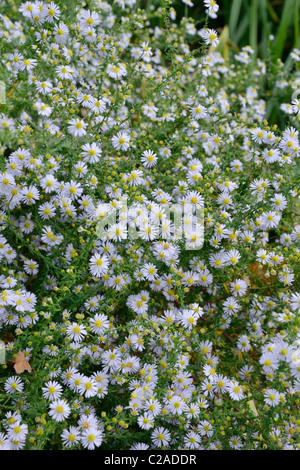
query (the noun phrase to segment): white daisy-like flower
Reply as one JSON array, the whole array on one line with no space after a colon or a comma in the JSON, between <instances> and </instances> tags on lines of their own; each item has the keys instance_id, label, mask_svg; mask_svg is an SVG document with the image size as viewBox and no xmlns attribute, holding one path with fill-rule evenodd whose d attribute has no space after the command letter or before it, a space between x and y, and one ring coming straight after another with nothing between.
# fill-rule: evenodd
<instances>
[{"instance_id":1,"label":"white daisy-like flower","mask_svg":"<svg viewBox=\"0 0 300 470\"><path fill-rule=\"evenodd\" d=\"M199 31L199 35L203 38L206 44L212 46L212 47L216 47L219 43L219 41L217 33L215 30L207 28L208 29L203 29Z\"/></svg>"},{"instance_id":2,"label":"white daisy-like flower","mask_svg":"<svg viewBox=\"0 0 300 470\"><path fill-rule=\"evenodd\" d=\"M169 443L171 439L171 435L169 431L165 428L161 426L153 430L151 435L151 439L154 445L157 447L167 446Z\"/></svg>"},{"instance_id":3,"label":"white daisy-like flower","mask_svg":"<svg viewBox=\"0 0 300 470\"><path fill-rule=\"evenodd\" d=\"M66 331L66 333L72 340L77 341L81 341L83 337L87 334L87 331L84 325L81 325L75 322L74 321L71 325L67 326Z\"/></svg>"},{"instance_id":4,"label":"white daisy-like flower","mask_svg":"<svg viewBox=\"0 0 300 470\"><path fill-rule=\"evenodd\" d=\"M87 130L86 132L87 123L83 121L84 120L77 118L73 118L75 119L71 119L68 123L68 132L72 135L76 137L81 137L85 135L86 135Z\"/></svg>"},{"instance_id":5,"label":"white daisy-like flower","mask_svg":"<svg viewBox=\"0 0 300 470\"><path fill-rule=\"evenodd\" d=\"M91 274L96 277L100 277L107 273L107 272L109 268L109 259L107 255L98 253L95 253L91 258L89 262Z\"/></svg>"},{"instance_id":6,"label":"white daisy-like flower","mask_svg":"<svg viewBox=\"0 0 300 470\"><path fill-rule=\"evenodd\" d=\"M83 429L82 433L81 434L81 442L84 448L87 448L88 450L92 450L101 445L103 440L103 431L100 430L95 428L92 428L88 429Z\"/></svg>"},{"instance_id":7,"label":"white daisy-like flower","mask_svg":"<svg viewBox=\"0 0 300 470\"><path fill-rule=\"evenodd\" d=\"M44 397L51 401L59 399L62 394L63 390L62 386L57 382L55 381L49 381L47 382L46 382L44 387L42 387L42 392Z\"/></svg>"},{"instance_id":8,"label":"white daisy-like flower","mask_svg":"<svg viewBox=\"0 0 300 470\"><path fill-rule=\"evenodd\" d=\"M91 329L95 334L100 335L107 329L109 328L109 321L107 316L103 314L95 314L95 316L94 317L89 319L90 325L91 325Z\"/></svg>"},{"instance_id":9,"label":"white daisy-like flower","mask_svg":"<svg viewBox=\"0 0 300 470\"><path fill-rule=\"evenodd\" d=\"M240 279L237 279L237 280L230 283L230 289L233 296L244 296L247 291L247 284L244 280Z\"/></svg>"},{"instance_id":10,"label":"white daisy-like flower","mask_svg":"<svg viewBox=\"0 0 300 470\"><path fill-rule=\"evenodd\" d=\"M142 154L142 156L141 161L144 167L149 168L154 167L157 161L157 157L155 153L153 151L149 150L145 150Z\"/></svg>"},{"instance_id":11,"label":"white daisy-like flower","mask_svg":"<svg viewBox=\"0 0 300 470\"><path fill-rule=\"evenodd\" d=\"M264 396L264 400L266 404L272 406L272 407L278 405L280 402L280 396L279 392L275 389L269 389L265 391Z\"/></svg>"},{"instance_id":12,"label":"white daisy-like flower","mask_svg":"<svg viewBox=\"0 0 300 470\"><path fill-rule=\"evenodd\" d=\"M71 411L70 407L65 399L59 400L61 399L53 401L50 405L50 407L49 414L51 418L58 422L62 422L63 421L70 415Z\"/></svg>"},{"instance_id":13,"label":"white daisy-like flower","mask_svg":"<svg viewBox=\"0 0 300 470\"><path fill-rule=\"evenodd\" d=\"M81 430L78 428L74 426L70 426L70 428L66 429L64 429L61 435L61 437L62 441L65 446L70 447L79 443L80 442L81 434Z\"/></svg>"},{"instance_id":14,"label":"white daisy-like flower","mask_svg":"<svg viewBox=\"0 0 300 470\"><path fill-rule=\"evenodd\" d=\"M113 147L117 150L122 150L127 151L130 146L130 136L125 132L121 132L123 131L119 132L118 131L117 135L112 138L112 143Z\"/></svg>"}]
</instances>

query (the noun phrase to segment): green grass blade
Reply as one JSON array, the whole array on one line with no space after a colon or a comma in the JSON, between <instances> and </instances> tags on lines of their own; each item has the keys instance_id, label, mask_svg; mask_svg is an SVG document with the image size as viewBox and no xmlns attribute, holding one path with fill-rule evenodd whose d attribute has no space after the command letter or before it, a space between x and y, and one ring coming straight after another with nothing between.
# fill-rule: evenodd
<instances>
[{"instance_id":1,"label":"green grass blade","mask_svg":"<svg viewBox=\"0 0 300 470\"><path fill-rule=\"evenodd\" d=\"M257 54L257 40L258 20L258 0L252 0L250 10L250 18L249 39L249 44L252 48L254 51L253 57L254 61Z\"/></svg>"},{"instance_id":2,"label":"green grass blade","mask_svg":"<svg viewBox=\"0 0 300 470\"><path fill-rule=\"evenodd\" d=\"M148 0L147 3L146 9L146 13L149 14L151 9L152 1L153 0Z\"/></svg>"},{"instance_id":3,"label":"green grass blade","mask_svg":"<svg viewBox=\"0 0 300 470\"><path fill-rule=\"evenodd\" d=\"M270 24L268 20L268 15L267 4L266 0L261 0L259 3L259 11L261 18L262 29L262 33L261 40L259 44L258 49L260 56L264 58L268 54L268 50L269 38L271 33Z\"/></svg>"},{"instance_id":4,"label":"green grass blade","mask_svg":"<svg viewBox=\"0 0 300 470\"><path fill-rule=\"evenodd\" d=\"M294 23L294 47L298 49L299 49L300 43L300 29L299 25L300 21L300 11L299 13L300 7L300 0L296 0L295 6ZM299 72L300 68L300 64L298 61L296 64L296 68Z\"/></svg>"},{"instance_id":5,"label":"green grass blade","mask_svg":"<svg viewBox=\"0 0 300 470\"><path fill-rule=\"evenodd\" d=\"M241 21L240 25L235 34L235 38L230 38L238 45L242 37L246 31L249 24L249 18L248 14L246 15L245 15Z\"/></svg>"},{"instance_id":6,"label":"green grass blade","mask_svg":"<svg viewBox=\"0 0 300 470\"><path fill-rule=\"evenodd\" d=\"M235 36L237 29L237 25L239 21L241 7L242 5L242 0L233 0L230 11L229 24L228 22L230 39L235 40Z\"/></svg>"},{"instance_id":7,"label":"green grass blade","mask_svg":"<svg viewBox=\"0 0 300 470\"><path fill-rule=\"evenodd\" d=\"M269 0L267 0L267 4L266 4L268 12L271 17L274 23L279 24L280 21L277 14L270 3Z\"/></svg>"},{"instance_id":8,"label":"green grass blade","mask_svg":"<svg viewBox=\"0 0 300 470\"><path fill-rule=\"evenodd\" d=\"M261 17L261 21L264 33L264 36L267 36L267 39L269 39L270 31L270 26L269 28L267 9L267 4L266 0L260 0L259 4Z\"/></svg>"},{"instance_id":9,"label":"green grass blade","mask_svg":"<svg viewBox=\"0 0 300 470\"><path fill-rule=\"evenodd\" d=\"M281 19L277 35L275 41L273 52L275 57L281 58L284 48L285 40L286 42L288 28L291 23L292 17L294 13L295 0L285 0Z\"/></svg>"},{"instance_id":10,"label":"green grass blade","mask_svg":"<svg viewBox=\"0 0 300 470\"><path fill-rule=\"evenodd\" d=\"M299 27L299 14L300 4L300 0L296 0L295 5L294 24L294 35L295 39L294 42L294 46L295 48L299 48L300 39L299 34L300 34Z\"/></svg>"}]
</instances>

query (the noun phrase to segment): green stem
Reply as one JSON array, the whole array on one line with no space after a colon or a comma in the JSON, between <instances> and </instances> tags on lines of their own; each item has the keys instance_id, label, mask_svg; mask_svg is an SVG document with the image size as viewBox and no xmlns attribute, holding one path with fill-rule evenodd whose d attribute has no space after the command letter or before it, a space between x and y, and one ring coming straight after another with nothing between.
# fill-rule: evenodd
<instances>
[{"instance_id":1,"label":"green stem","mask_svg":"<svg viewBox=\"0 0 300 470\"><path fill-rule=\"evenodd\" d=\"M295 38L294 45L295 48L299 48L300 37L299 34L299 14L300 0L296 0L295 4L294 23L294 34Z\"/></svg>"},{"instance_id":2,"label":"green stem","mask_svg":"<svg viewBox=\"0 0 300 470\"><path fill-rule=\"evenodd\" d=\"M152 3L152 0L148 0L147 3L146 9L146 13L149 14Z\"/></svg>"},{"instance_id":3,"label":"green stem","mask_svg":"<svg viewBox=\"0 0 300 470\"><path fill-rule=\"evenodd\" d=\"M254 61L257 55L257 35L258 15L258 0L252 0L250 12L250 24L249 39L249 43L252 48L254 51L253 57L253 61Z\"/></svg>"},{"instance_id":4,"label":"green stem","mask_svg":"<svg viewBox=\"0 0 300 470\"><path fill-rule=\"evenodd\" d=\"M274 51L273 51L275 58L281 58L284 48L287 37L288 31L292 18L292 16L295 11L295 0L286 0L284 4L283 10L281 15L281 19L276 38L274 47Z\"/></svg>"}]
</instances>

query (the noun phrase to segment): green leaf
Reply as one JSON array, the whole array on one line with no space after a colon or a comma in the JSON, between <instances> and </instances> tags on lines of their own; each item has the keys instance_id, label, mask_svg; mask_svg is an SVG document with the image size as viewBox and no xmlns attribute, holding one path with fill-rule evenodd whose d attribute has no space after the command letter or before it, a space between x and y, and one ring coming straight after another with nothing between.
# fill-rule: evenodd
<instances>
[{"instance_id":1,"label":"green leaf","mask_svg":"<svg viewBox=\"0 0 300 470\"><path fill-rule=\"evenodd\" d=\"M249 44L252 48L254 50L253 59L254 61L257 55L257 39L258 19L258 0L252 0L251 4L250 13L250 21L249 40Z\"/></svg>"},{"instance_id":2,"label":"green leaf","mask_svg":"<svg viewBox=\"0 0 300 470\"><path fill-rule=\"evenodd\" d=\"M299 14L300 6L300 0L296 0L295 5L294 24L294 47L298 49L300 44L300 20ZM298 62L297 64L297 70L299 70L300 68L300 66Z\"/></svg>"},{"instance_id":3,"label":"green leaf","mask_svg":"<svg viewBox=\"0 0 300 470\"><path fill-rule=\"evenodd\" d=\"M234 38L230 38L236 43L234 44L239 44L239 43L249 24L249 16L250 15L246 14L241 21L238 29L237 30Z\"/></svg>"},{"instance_id":4,"label":"green leaf","mask_svg":"<svg viewBox=\"0 0 300 470\"><path fill-rule=\"evenodd\" d=\"M267 4L266 4L268 12L271 17L274 23L279 24L280 21L277 14L268 0L267 0Z\"/></svg>"},{"instance_id":5,"label":"green leaf","mask_svg":"<svg viewBox=\"0 0 300 470\"><path fill-rule=\"evenodd\" d=\"M261 20L264 33L264 39L268 40L266 42L269 40L270 32L271 32L270 29L268 19L267 4L266 0L260 0L259 5L261 17Z\"/></svg>"},{"instance_id":6,"label":"green leaf","mask_svg":"<svg viewBox=\"0 0 300 470\"><path fill-rule=\"evenodd\" d=\"M235 36L239 19L240 12L242 3L242 0L233 0L230 11L229 26L229 34L231 39L235 40Z\"/></svg>"},{"instance_id":7,"label":"green leaf","mask_svg":"<svg viewBox=\"0 0 300 470\"><path fill-rule=\"evenodd\" d=\"M284 6L278 31L275 41L273 51L275 57L280 58L282 57L282 55L287 37L288 27L290 26L292 18L295 12L295 0L287 0L284 2Z\"/></svg>"}]
</instances>

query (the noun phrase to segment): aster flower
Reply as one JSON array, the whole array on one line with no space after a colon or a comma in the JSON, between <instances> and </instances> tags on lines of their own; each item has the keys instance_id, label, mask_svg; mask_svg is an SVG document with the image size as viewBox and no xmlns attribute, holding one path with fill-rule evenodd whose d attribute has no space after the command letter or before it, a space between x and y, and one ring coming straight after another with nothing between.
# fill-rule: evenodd
<instances>
[{"instance_id":1,"label":"aster flower","mask_svg":"<svg viewBox=\"0 0 300 470\"><path fill-rule=\"evenodd\" d=\"M19 377L15 376L13 376L11 377L5 381L4 388L7 393L12 394L16 393L17 392L22 392L24 387L24 385L22 381Z\"/></svg>"},{"instance_id":2,"label":"aster flower","mask_svg":"<svg viewBox=\"0 0 300 470\"><path fill-rule=\"evenodd\" d=\"M69 406L66 400L62 399L63 400L54 400L50 405L50 407L49 414L51 418L58 422L64 421L69 415L71 411Z\"/></svg>"},{"instance_id":3,"label":"aster flower","mask_svg":"<svg viewBox=\"0 0 300 470\"><path fill-rule=\"evenodd\" d=\"M151 438L154 446L159 447L166 446L170 443L171 436L170 432L162 426L155 429L154 430L151 434Z\"/></svg>"},{"instance_id":4,"label":"aster flower","mask_svg":"<svg viewBox=\"0 0 300 470\"><path fill-rule=\"evenodd\" d=\"M85 429L82 431L80 440L84 448L87 448L88 450L92 450L101 445L103 440L103 433L101 430L94 428L90 428L92 429Z\"/></svg>"},{"instance_id":5,"label":"aster flower","mask_svg":"<svg viewBox=\"0 0 300 470\"><path fill-rule=\"evenodd\" d=\"M90 262L90 269L91 273L95 276L101 276L107 272L109 268L109 260L107 256L105 255L101 255L100 253L96 253L91 257Z\"/></svg>"},{"instance_id":6,"label":"aster flower","mask_svg":"<svg viewBox=\"0 0 300 470\"><path fill-rule=\"evenodd\" d=\"M115 149L120 150L127 150L130 146L130 136L129 136L124 132L118 132L117 135L112 138L112 144Z\"/></svg>"},{"instance_id":7,"label":"aster flower","mask_svg":"<svg viewBox=\"0 0 300 470\"><path fill-rule=\"evenodd\" d=\"M68 123L68 130L70 134L76 137L81 137L85 135L86 134L86 130L87 124L81 119L77 119L79 118L75 119L71 119Z\"/></svg>"}]
</instances>

